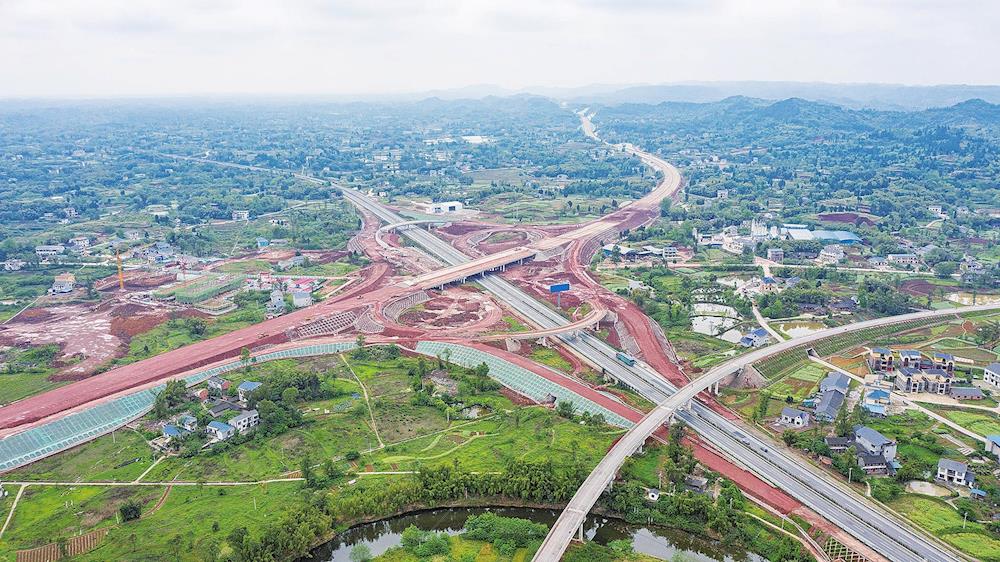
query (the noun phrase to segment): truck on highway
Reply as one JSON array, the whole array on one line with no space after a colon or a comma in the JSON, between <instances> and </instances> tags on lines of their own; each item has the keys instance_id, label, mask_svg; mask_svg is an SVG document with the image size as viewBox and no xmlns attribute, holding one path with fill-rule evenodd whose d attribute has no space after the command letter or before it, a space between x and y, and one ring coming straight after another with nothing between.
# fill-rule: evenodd
<instances>
[{"instance_id":1,"label":"truck on highway","mask_svg":"<svg viewBox=\"0 0 1000 562\"><path fill-rule=\"evenodd\" d=\"M629 366L634 366L636 362L634 358L622 352L617 352L616 356L619 361Z\"/></svg>"}]
</instances>

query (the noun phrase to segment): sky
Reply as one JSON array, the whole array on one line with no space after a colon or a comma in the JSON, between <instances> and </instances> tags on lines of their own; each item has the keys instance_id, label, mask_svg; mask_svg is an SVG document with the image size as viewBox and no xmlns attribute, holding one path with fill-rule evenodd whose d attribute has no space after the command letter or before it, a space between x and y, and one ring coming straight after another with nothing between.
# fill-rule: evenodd
<instances>
[{"instance_id":1,"label":"sky","mask_svg":"<svg viewBox=\"0 0 1000 562\"><path fill-rule=\"evenodd\" d=\"M653 84L689 81L739 80L927 84L1000 84L1000 2L965 0L203 0L0 0L0 97L91 97L258 94L346 95L418 92L490 83L514 90L539 86L561 87L594 84Z\"/></svg>"}]
</instances>

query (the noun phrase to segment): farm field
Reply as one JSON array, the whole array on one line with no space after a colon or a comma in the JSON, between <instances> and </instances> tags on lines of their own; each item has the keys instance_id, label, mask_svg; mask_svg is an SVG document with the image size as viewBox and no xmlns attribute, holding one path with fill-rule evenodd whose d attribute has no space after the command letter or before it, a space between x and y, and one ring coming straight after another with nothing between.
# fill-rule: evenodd
<instances>
[{"instance_id":1,"label":"farm field","mask_svg":"<svg viewBox=\"0 0 1000 562\"><path fill-rule=\"evenodd\" d=\"M927 406L933 411L945 417L963 427L978 434L983 436L1000 434L1000 418L995 414L991 414L987 412L953 409L940 406Z\"/></svg>"},{"instance_id":2,"label":"farm field","mask_svg":"<svg viewBox=\"0 0 1000 562\"><path fill-rule=\"evenodd\" d=\"M774 395L779 397L792 396L797 402L805 399L817 389L819 381L826 376L827 370L817 364L810 363L785 376L766 387Z\"/></svg>"}]
</instances>

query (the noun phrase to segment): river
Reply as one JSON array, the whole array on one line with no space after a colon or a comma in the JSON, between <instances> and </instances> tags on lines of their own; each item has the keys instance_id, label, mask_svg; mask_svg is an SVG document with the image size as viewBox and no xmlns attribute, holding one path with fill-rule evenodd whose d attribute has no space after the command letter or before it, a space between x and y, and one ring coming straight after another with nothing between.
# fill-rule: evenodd
<instances>
[{"instance_id":1,"label":"river","mask_svg":"<svg viewBox=\"0 0 1000 562\"><path fill-rule=\"evenodd\" d=\"M375 557L400 544L402 531L411 525L427 531L443 532L454 535L460 533L468 517L489 511L505 516L522 518L551 525L560 513L554 510L523 508L444 508L418 512L351 528L313 551L311 555L299 562L348 562L351 549L358 544L367 544ZM686 562L730 561L763 562L763 558L741 550L726 548L715 542L686 532L668 528L635 526L616 519L592 516L587 520L586 537L602 544L618 539L631 538L636 551L670 561L676 555Z\"/></svg>"}]
</instances>

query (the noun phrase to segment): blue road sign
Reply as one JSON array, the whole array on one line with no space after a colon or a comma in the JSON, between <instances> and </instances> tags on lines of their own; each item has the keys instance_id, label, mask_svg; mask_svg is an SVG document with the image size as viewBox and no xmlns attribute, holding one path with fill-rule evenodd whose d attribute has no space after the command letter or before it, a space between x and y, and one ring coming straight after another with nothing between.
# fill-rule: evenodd
<instances>
[{"instance_id":1,"label":"blue road sign","mask_svg":"<svg viewBox=\"0 0 1000 562\"><path fill-rule=\"evenodd\" d=\"M570 283L561 283L559 284L554 284L549 287L551 293L557 293L564 292L570 290Z\"/></svg>"}]
</instances>

